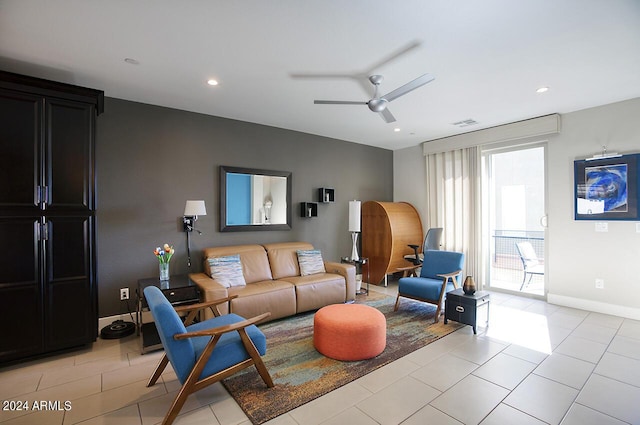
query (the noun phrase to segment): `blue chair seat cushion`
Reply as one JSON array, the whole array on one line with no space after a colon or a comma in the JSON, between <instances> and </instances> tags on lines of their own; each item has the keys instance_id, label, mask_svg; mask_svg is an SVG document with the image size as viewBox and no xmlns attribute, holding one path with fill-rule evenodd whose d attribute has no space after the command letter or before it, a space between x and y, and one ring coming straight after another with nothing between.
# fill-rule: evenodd
<instances>
[{"instance_id":1,"label":"blue chair seat cushion","mask_svg":"<svg viewBox=\"0 0 640 425\"><path fill-rule=\"evenodd\" d=\"M423 299L437 301L439 298L443 280L442 278L434 279L435 278L415 277L400 278L398 290L399 294L413 298ZM446 287L445 292L451 291L455 289L451 280L449 280Z\"/></svg>"},{"instance_id":2,"label":"blue chair seat cushion","mask_svg":"<svg viewBox=\"0 0 640 425\"><path fill-rule=\"evenodd\" d=\"M233 331L222 335L208 361L199 379L209 376L234 365L249 358L250 358L245 348L237 331ZM246 320L242 317L235 314L227 314L187 326L185 331L190 332L201 330L206 330L236 323ZM266 337L254 324L245 328L247 333L261 356L266 353ZM200 357L211 337L196 337L191 338L195 353L196 359Z\"/></svg>"}]
</instances>

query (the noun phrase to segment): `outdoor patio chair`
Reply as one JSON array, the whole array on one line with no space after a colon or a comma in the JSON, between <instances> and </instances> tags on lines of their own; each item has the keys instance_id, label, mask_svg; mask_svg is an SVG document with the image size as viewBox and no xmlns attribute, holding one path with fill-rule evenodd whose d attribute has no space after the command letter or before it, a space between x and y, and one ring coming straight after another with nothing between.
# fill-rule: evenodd
<instances>
[{"instance_id":1,"label":"outdoor patio chair","mask_svg":"<svg viewBox=\"0 0 640 425\"><path fill-rule=\"evenodd\" d=\"M523 265L523 272L524 270L523 280L520 289L521 292L525 286L529 284L533 275L544 275L544 265L539 260L533 247L530 242L522 242L516 243L516 247Z\"/></svg>"}]
</instances>

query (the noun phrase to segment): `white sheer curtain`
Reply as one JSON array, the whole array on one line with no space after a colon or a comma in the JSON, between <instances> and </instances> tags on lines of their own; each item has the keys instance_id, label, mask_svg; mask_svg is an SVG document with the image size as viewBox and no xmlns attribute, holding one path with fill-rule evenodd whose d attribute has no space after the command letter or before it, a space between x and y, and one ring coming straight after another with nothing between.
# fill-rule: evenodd
<instances>
[{"instance_id":1,"label":"white sheer curtain","mask_svg":"<svg viewBox=\"0 0 640 425\"><path fill-rule=\"evenodd\" d=\"M480 205L481 191L479 147L470 147L451 151L426 155L426 179L428 210L426 228L435 227L443 227L443 249L465 253L465 275L473 275L477 286L482 287L482 272L480 243L481 239L481 209Z\"/></svg>"}]
</instances>

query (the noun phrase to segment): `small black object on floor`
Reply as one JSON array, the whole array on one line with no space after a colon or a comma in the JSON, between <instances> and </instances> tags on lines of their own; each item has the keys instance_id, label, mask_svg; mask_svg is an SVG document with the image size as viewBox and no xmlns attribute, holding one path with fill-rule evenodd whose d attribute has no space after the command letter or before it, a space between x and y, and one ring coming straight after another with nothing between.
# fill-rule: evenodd
<instances>
[{"instance_id":1,"label":"small black object on floor","mask_svg":"<svg viewBox=\"0 0 640 425\"><path fill-rule=\"evenodd\" d=\"M102 339L117 339L125 337L134 333L135 329L135 324L132 322L126 322L122 320L115 320L112 324L107 326L102 329L100 334Z\"/></svg>"}]
</instances>

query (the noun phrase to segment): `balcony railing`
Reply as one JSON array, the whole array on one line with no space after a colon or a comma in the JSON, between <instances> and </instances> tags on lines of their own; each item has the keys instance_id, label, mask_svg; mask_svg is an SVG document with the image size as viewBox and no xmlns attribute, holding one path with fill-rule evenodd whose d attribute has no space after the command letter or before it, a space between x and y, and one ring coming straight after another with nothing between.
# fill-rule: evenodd
<instances>
[{"instance_id":1,"label":"balcony railing","mask_svg":"<svg viewBox=\"0 0 640 425\"><path fill-rule=\"evenodd\" d=\"M494 241L493 258L494 265L504 268L522 269L522 263L516 247L516 243L527 241L531 243L541 263L544 258L544 231L523 231L501 230L495 230L493 237Z\"/></svg>"}]
</instances>

